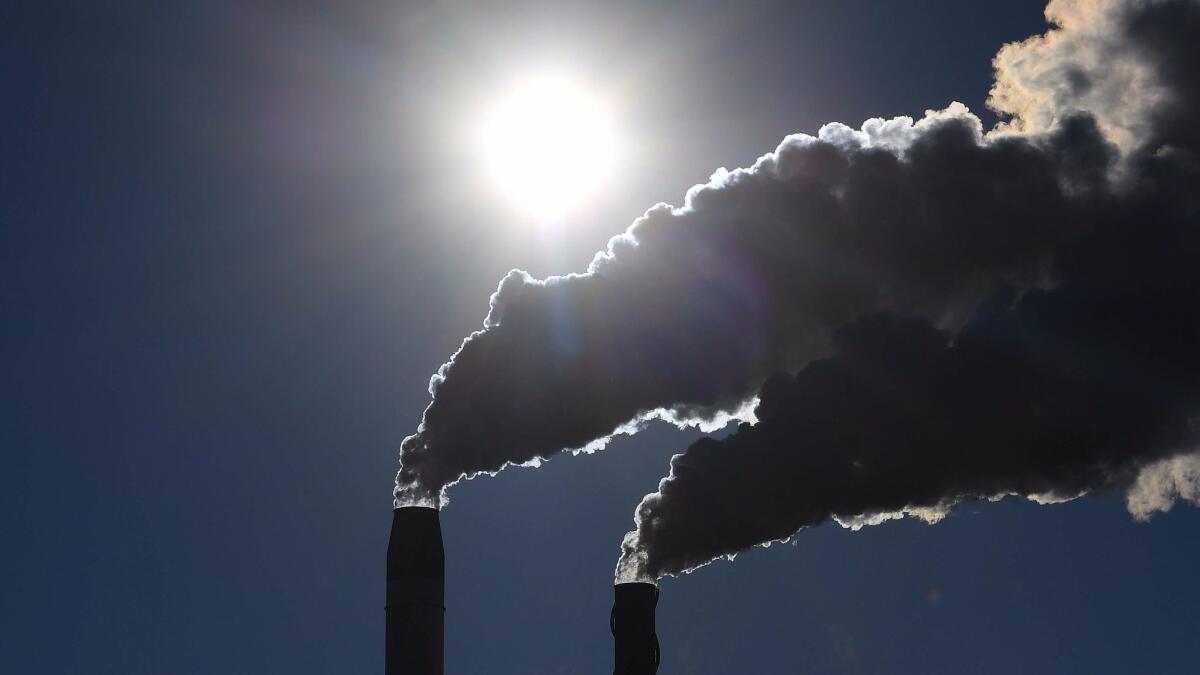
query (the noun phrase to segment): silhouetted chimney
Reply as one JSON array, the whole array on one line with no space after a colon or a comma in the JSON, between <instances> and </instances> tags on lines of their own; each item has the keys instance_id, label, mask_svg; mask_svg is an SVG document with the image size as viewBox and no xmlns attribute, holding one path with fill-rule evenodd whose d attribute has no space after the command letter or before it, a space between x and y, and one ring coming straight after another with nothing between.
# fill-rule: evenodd
<instances>
[{"instance_id":1,"label":"silhouetted chimney","mask_svg":"<svg viewBox=\"0 0 1200 675\"><path fill-rule=\"evenodd\" d=\"M394 510L387 556L387 581L385 675L443 675L444 577L444 554L438 509L426 507L403 507Z\"/></svg>"},{"instance_id":2,"label":"silhouetted chimney","mask_svg":"<svg viewBox=\"0 0 1200 675\"><path fill-rule=\"evenodd\" d=\"M655 612L660 589L653 583L617 583L614 587L614 603L610 617L610 628L614 638L615 664L614 675L654 675L658 669L660 657L659 644L655 630Z\"/></svg>"}]
</instances>

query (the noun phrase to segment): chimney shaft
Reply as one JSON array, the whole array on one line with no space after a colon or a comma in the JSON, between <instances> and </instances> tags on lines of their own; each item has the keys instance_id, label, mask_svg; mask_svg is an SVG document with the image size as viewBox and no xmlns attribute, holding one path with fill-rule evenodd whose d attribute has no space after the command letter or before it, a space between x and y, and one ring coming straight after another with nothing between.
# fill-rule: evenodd
<instances>
[{"instance_id":1,"label":"chimney shaft","mask_svg":"<svg viewBox=\"0 0 1200 675\"><path fill-rule=\"evenodd\" d=\"M655 612L660 589L653 583L617 583L614 587L614 603L610 619L610 628L614 638L615 664L614 675L654 675L658 669L660 657L659 644L655 630Z\"/></svg>"},{"instance_id":2,"label":"chimney shaft","mask_svg":"<svg viewBox=\"0 0 1200 675\"><path fill-rule=\"evenodd\" d=\"M385 675L443 675L444 575L444 554L438 509L426 507L403 507L394 510L387 555L387 577Z\"/></svg>"}]
</instances>

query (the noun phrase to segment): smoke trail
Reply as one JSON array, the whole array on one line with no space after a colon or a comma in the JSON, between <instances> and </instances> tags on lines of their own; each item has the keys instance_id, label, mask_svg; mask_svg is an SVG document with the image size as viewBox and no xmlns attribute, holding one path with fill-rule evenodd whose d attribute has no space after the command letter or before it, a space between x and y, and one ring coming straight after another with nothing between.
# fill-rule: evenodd
<instances>
[{"instance_id":1,"label":"smoke trail","mask_svg":"<svg viewBox=\"0 0 1200 675\"><path fill-rule=\"evenodd\" d=\"M1200 406L1200 328L1200 219L1161 222L1154 213L1133 242L1119 236L1100 244L1108 255L1137 255L1130 264L1145 281L1137 286L1111 285L1104 280L1068 280L1053 291L1032 290L1014 304L1012 291L989 300L953 339L921 319L876 314L845 326L838 334L836 355L810 364L797 375L776 374L762 387L755 426L744 425L724 440L703 439L672 459L670 476L637 509L638 530L626 539L622 579L676 574L757 544L778 540L831 519L856 527L908 513L934 521L957 502L1011 494L1053 501L1128 483L1142 465L1196 447L1198 438L1193 419ZM1162 477L1143 476L1129 499L1143 518L1163 505L1154 495L1173 489L1194 500L1186 466L1174 465ZM1156 489L1151 483L1169 478L1172 486Z\"/></svg>"},{"instance_id":2,"label":"smoke trail","mask_svg":"<svg viewBox=\"0 0 1200 675\"><path fill-rule=\"evenodd\" d=\"M853 528L907 515L936 521L957 502L1014 494L1045 502L1072 498L1090 491L1130 487L1126 504L1139 520L1169 508L1175 497L1197 501L1196 414L1200 407L1200 164L1196 119L1200 41L1200 3L1179 0L1123 3L1054 2L1046 11L1062 28L1000 51L993 103L1017 116L1002 134L1063 127L1063 112L1081 103L1104 106L1093 118L1122 149L1121 182L1106 194L1092 193L1094 210L1080 235L1056 247L1049 287L1019 294L1009 289L991 297L957 333L941 332L926 319L880 312L849 323L838 331L834 356L813 362L794 375L774 374L761 389L757 426L744 425L723 441L703 439L672 459L670 475L639 506L616 573L619 579L651 579L681 572L832 519Z\"/></svg>"},{"instance_id":3,"label":"smoke trail","mask_svg":"<svg viewBox=\"0 0 1200 675\"><path fill-rule=\"evenodd\" d=\"M658 204L608 244L585 273L539 280L514 270L499 284L482 330L471 335L430 381L433 398L416 433L403 441L395 495L397 504L441 504L447 486L462 478L546 459L562 449L600 447L612 433L635 430L639 421L656 416L682 424L719 424L730 417L748 419L755 396L772 372L797 372L813 359L828 355L834 329L867 313L888 309L925 317L944 329L960 327L971 307L1002 283L1025 289L1047 283L1053 252L1091 231L1111 191L1110 176L1126 182L1127 165L1149 142L1182 144L1192 127L1180 107L1196 99L1188 69L1162 67L1196 51L1185 42L1148 49L1126 35L1104 60L1077 45L1059 49L1063 34L1082 44L1093 34L1136 29L1155 42L1192 35L1193 15L1140 25L1128 19L1195 3L1151 2L1130 4L1054 2L1047 15L1063 21L1063 29L1001 52L992 104L1013 116L1007 128L985 135L980 120L959 103L921 118L869 119L858 131L841 124L825 125L816 136L794 134L748 169L720 170L706 183L689 191L681 208ZM1155 95L1134 105L1115 96L1111 73L1136 73L1131 81ZM1053 49L1052 58L1077 60L1061 67L1031 67L1020 50ZM1113 104L1098 114L1087 104Z\"/></svg>"},{"instance_id":4,"label":"smoke trail","mask_svg":"<svg viewBox=\"0 0 1200 675\"><path fill-rule=\"evenodd\" d=\"M858 132L842 125L826 125L816 137L792 136L749 169L717 173L709 183L689 191L683 208L655 206L595 258L587 273L538 281L516 270L501 282L482 330L473 334L431 381L432 400L417 434L404 441L396 499L400 504L437 502L439 489L461 477L545 458L565 448L583 448L633 420L657 414L681 422L701 422L739 411L772 371L796 369L827 350L829 330L866 311L896 306L945 320L1002 281L1027 285L1042 278L1047 254L1087 223L1090 196L1102 191L1111 151L1086 115L1070 119L1051 133L984 141L978 119L957 105L913 123L910 119L871 120Z\"/></svg>"}]
</instances>

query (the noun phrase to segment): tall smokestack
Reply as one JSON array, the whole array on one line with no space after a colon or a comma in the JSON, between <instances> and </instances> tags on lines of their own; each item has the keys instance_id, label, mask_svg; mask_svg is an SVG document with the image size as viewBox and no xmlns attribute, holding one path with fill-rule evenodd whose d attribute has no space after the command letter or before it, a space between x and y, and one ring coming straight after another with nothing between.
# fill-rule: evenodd
<instances>
[{"instance_id":1,"label":"tall smokestack","mask_svg":"<svg viewBox=\"0 0 1200 675\"><path fill-rule=\"evenodd\" d=\"M614 584L614 603L610 619L610 628L614 638L615 663L614 675L653 675L657 673L660 659L660 650L655 628L655 612L660 590L654 583L632 582Z\"/></svg>"},{"instance_id":2,"label":"tall smokestack","mask_svg":"<svg viewBox=\"0 0 1200 675\"><path fill-rule=\"evenodd\" d=\"M443 675L444 577L444 553L438 509L429 507L408 506L394 509L387 556L387 578L385 675Z\"/></svg>"}]
</instances>

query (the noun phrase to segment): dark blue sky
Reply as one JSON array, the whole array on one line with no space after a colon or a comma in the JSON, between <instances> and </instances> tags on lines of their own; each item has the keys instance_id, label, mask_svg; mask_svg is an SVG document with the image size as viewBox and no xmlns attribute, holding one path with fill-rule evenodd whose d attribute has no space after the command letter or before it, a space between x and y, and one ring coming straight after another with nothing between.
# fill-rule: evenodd
<instances>
[{"instance_id":1,"label":"dark blue sky","mask_svg":"<svg viewBox=\"0 0 1200 675\"><path fill-rule=\"evenodd\" d=\"M797 2L758 6L654 3L445 3L416 6L358 0L340 3L29 3L0 9L4 136L0 156L0 290L3 404L0 420L4 590L0 597L0 671L15 673L371 673L383 669L383 566L398 445L420 420L429 375L481 321L497 280L512 266L540 275L580 270L604 242L656 200L674 201L718 166L747 165L788 133L875 116L915 115L957 99L981 111L996 48L1044 29L1040 2ZM1200 618L1195 511L1181 507L1146 524L1133 524L1117 496L1043 508L1012 501L964 509L936 527L905 521L853 533L831 526L664 583L658 618L665 673L1170 673L1190 670ZM570 457L456 487L447 510L447 673L610 673L611 573L634 507L695 435L658 426L594 456ZM559 59L622 94L622 119L639 141L639 150L552 246L479 191L450 120L512 70Z\"/></svg>"}]
</instances>

